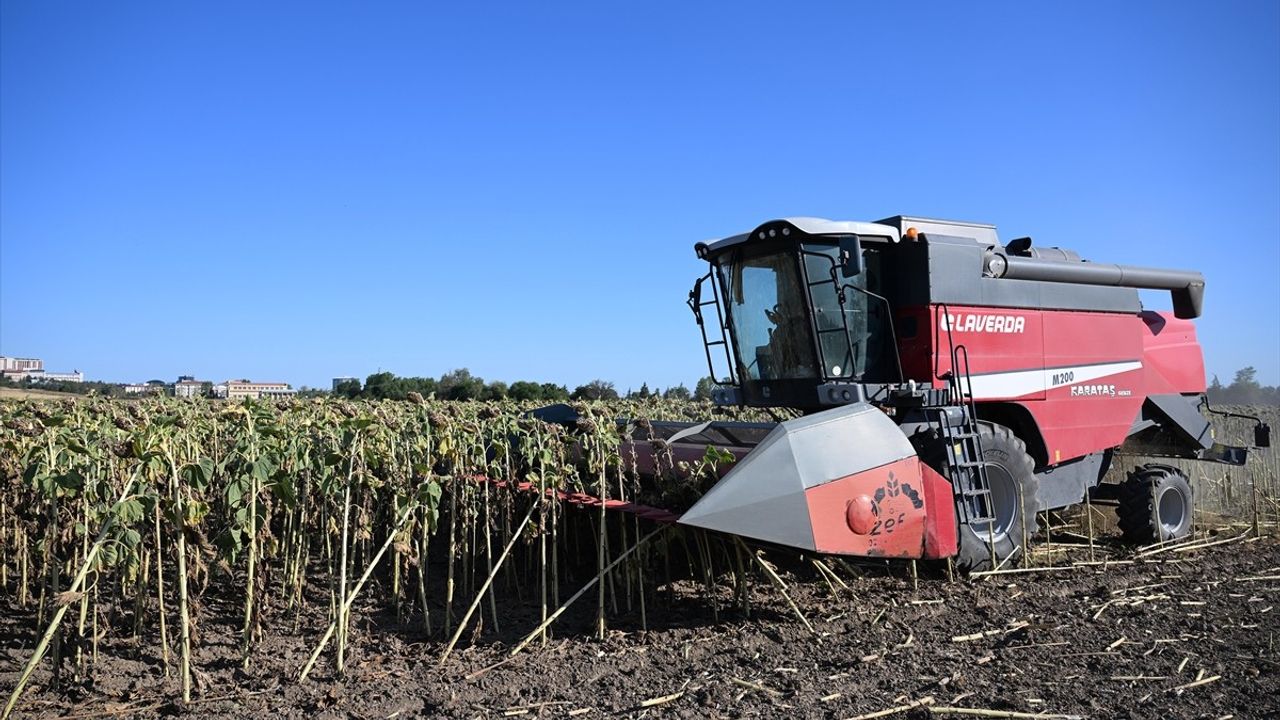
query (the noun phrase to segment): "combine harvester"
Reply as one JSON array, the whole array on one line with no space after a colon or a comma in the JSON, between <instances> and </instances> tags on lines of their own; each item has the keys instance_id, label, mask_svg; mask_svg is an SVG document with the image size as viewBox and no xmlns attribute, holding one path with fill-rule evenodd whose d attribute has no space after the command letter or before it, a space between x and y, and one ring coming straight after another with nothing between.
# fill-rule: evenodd
<instances>
[{"instance_id":1,"label":"combine harvester","mask_svg":"<svg viewBox=\"0 0 1280 720\"><path fill-rule=\"evenodd\" d=\"M805 415L775 424L729 422L657 423L630 439L643 471L653 471L655 444L678 459L697 460L709 445L730 451L738 460L676 523L818 553L885 558L952 558L964 571L991 568L1017 554L1036 529L1036 513L1082 503L1086 497L1118 499L1119 524L1128 539L1145 543L1183 537L1191 531L1193 504L1189 479L1175 467L1156 463L1136 467L1122 485L1100 483L1118 454L1136 454L1243 464L1246 449L1216 444L1209 421L1203 358L1191 319L1201 315L1205 281L1200 273L1088 262L1071 250L1033 247L1030 237L1001 244L995 226L899 216L872 223L795 218L768 222L750 232L694 246L711 270L695 283L688 300L701 331L718 404L800 409ZM1170 290L1173 313L1143 310L1137 289ZM1269 427L1258 422L1254 445L1269 446ZM538 414L565 422L562 411Z\"/></svg>"}]
</instances>

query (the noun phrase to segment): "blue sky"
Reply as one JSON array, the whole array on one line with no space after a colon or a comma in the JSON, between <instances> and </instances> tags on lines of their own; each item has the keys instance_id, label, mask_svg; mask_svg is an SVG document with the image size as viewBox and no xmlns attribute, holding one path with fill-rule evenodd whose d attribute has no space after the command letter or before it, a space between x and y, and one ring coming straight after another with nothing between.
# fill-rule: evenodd
<instances>
[{"instance_id":1,"label":"blue sky","mask_svg":"<svg viewBox=\"0 0 1280 720\"><path fill-rule=\"evenodd\" d=\"M700 268L690 246L788 214L866 220L902 213L995 222L1006 240L1030 233L1039 244L1070 246L1093 260L1201 269L1209 281L1200 333L1210 371L1224 378L1249 363L1269 385L1280 377L1280 3L725 3L324 4L58 3L6 0L0 6L0 353L44 357L50 370L81 369L91 378L124 381L192 374L217 381L236 376L326 386L330 377L378 371L432 375L463 366L488 379L538 379L575 385L600 376L625 387L691 383L705 372L699 337L683 299ZM1168 307L1167 295L1151 294L1151 306Z\"/></svg>"}]
</instances>

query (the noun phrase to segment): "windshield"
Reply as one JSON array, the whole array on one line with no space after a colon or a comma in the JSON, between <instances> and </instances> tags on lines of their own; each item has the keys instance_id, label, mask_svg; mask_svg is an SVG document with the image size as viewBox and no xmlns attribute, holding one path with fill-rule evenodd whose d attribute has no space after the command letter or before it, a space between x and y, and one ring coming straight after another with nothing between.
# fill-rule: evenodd
<instances>
[{"instance_id":1,"label":"windshield","mask_svg":"<svg viewBox=\"0 0 1280 720\"><path fill-rule=\"evenodd\" d=\"M798 255L794 250L748 257L739 252L721 262L738 361L745 380L762 381L817 378L859 380L897 378L892 359L888 308L882 299L866 294L881 292L882 270L880 253L873 248L864 248L862 273L845 279L837 270L838 248L834 242L805 242ZM817 334L817 357L806 307L811 303ZM837 283L846 288L842 306L837 289Z\"/></svg>"},{"instance_id":2,"label":"windshield","mask_svg":"<svg viewBox=\"0 0 1280 720\"><path fill-rule=\"evenodd\" d=\"M791 252L751 257L734 256L721 267L726 286L731 323L736 344L735 351L745 379L752 381L813 378L817 376L813 345L808 332L809 326L805 311L806 300L795 255Z\"/></svg>"}]
</instances>

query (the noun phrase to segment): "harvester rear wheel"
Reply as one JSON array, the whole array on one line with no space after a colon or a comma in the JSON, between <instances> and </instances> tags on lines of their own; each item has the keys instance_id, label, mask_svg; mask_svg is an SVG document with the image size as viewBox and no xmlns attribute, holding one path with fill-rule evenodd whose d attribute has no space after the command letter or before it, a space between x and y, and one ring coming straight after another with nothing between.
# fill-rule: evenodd
<instances>
[{"instance_id":1,"label":"harvester rear wheel","mask_svg":"<svg viewBox=\"0 0 1280 720\"><path fill-rule=\"evenodd\" d=\"M1023 552L1025 539L1033 537L1037 531L1034 462L1027 452L1025 443L1004 426L980 421L978 427L988 479L991 488L995 522L968 523L960 516L958 552L955 561L957 568L966 572L992 569L993 554L997 564ZM936 436L918 445L923 461L945 476L950 477L946 449Z\"/></svg>"},{"instance_id":2,"label":"harvester rear wheel","mask_svg":"<svg viewBox=\"0 0 1280 720\"><path fill-rule=\"evenodd\" d=\"M1133 543L1146 544L1177 539L1189 535L1192 528L1193 492L1187 477L1179 469L1166 465L1148 464L1137 467L1120 486L1117 512L1120 527L1126 540Z\"/></svg>"}]
</instances>

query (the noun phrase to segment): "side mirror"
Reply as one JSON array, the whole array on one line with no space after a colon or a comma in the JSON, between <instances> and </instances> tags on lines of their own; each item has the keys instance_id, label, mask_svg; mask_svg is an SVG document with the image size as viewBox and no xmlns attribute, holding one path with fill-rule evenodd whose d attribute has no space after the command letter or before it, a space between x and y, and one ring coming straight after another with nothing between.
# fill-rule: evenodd
<instances>
[{"instance_id":1,"label":"side mirror","mask_svg":"<svg viewBox=\"0 0 1280 720\"><path fill-rule=\"evenodd\" d=\"M843 235L839 237L839 256L842 275L846 278L856 276L862 272L862 250L859 235L853 235Z\"/></svg>"},{"instance_id":2,"label":"side mirror","mask_svg":"<svg viewBox=\"0 0 1280 720\"><path fill-rule=\"evenodd\" d=\"M1271 447L1270 436L1270 428L1268 423L1258 423L1254 429L1254 446L1260 448L1267 448Z\"/></svg>"}]
</instances>

